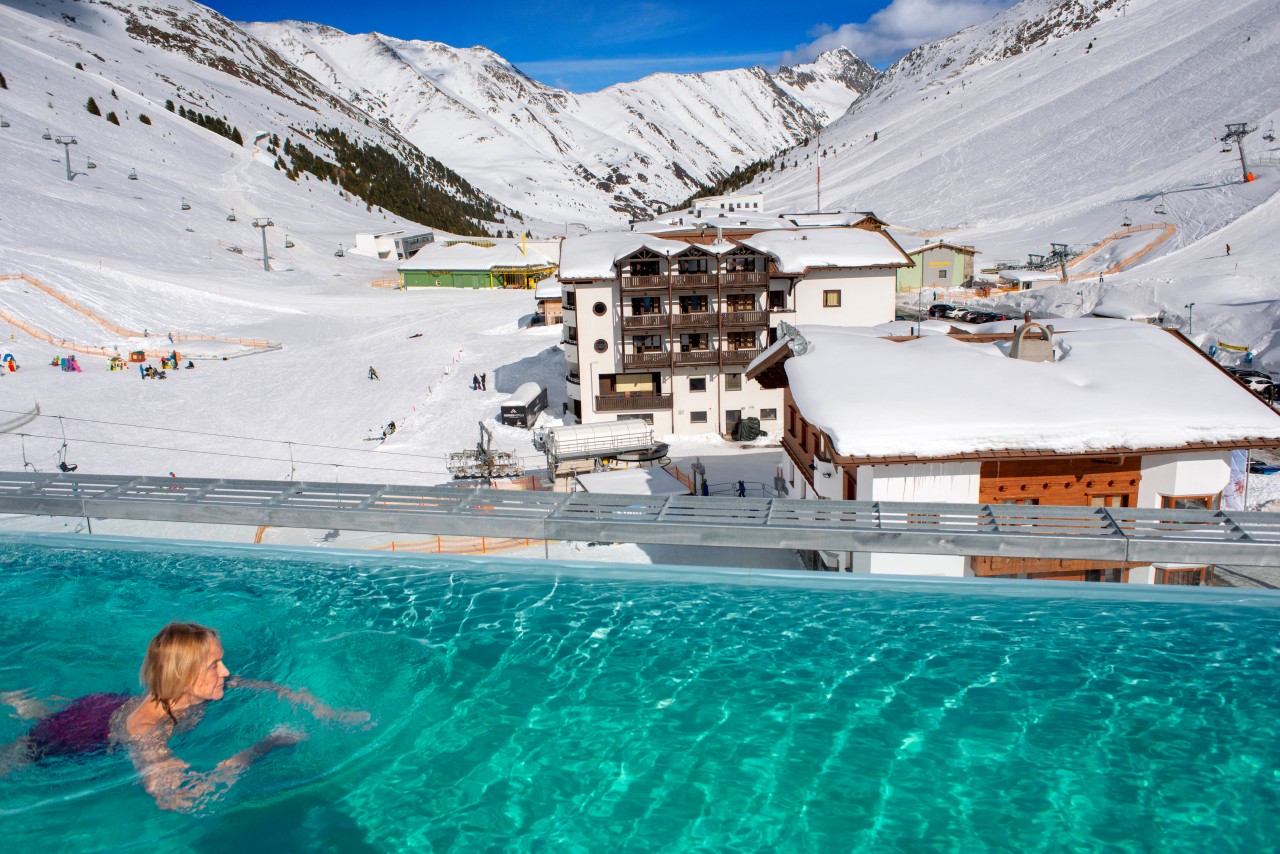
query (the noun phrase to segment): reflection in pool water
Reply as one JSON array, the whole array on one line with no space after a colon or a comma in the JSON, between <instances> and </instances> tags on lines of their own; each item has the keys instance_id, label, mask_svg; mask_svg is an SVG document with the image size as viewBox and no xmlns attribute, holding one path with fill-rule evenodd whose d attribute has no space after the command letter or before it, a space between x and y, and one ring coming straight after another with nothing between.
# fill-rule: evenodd
<instances>
[{"instance_id":1,"label":"reflection in pool water","mask_svg":"<svg viewBox=\"0 0 1280 854\"><path fill-rule=\"evenodd\" d=\"M0 689L30 688L47 697L133 689L146 640L170 619L197 620L220 628L231 671L310 689L337 706L370 709L377 725L367 731L319 722L272 697L229 693L193 732L174 738L177 755L204 769L281 724L307 729L310 740L257 764L225 797L196 817L157 811L121 754L50 761L0 777L0 833L17 850L189 847L204 850L549 850L1110 848L1145 850L1263 849L1272 846L1280 767L1280 597L1235 592L1104 589L1080 585L887 581L791 573L743 573L414 558L45 537L0 538ZM15 739L30 724L0 716L0 741Z\"/></svg>"}]
</instances>

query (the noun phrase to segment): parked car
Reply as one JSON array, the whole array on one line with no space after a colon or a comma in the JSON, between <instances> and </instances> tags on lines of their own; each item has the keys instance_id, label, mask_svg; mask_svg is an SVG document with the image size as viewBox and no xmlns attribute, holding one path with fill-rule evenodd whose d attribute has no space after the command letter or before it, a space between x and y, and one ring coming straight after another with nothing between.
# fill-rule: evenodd
<instances>
[{"instance_id":1,"label":"parked car","mask_svg":"<svg viewBox=\"0 0 1280 854\"><path fill-rule=\"evenodd\" d=\"M930 305L927 311L928 316L932 318L946 317L948 312L952 311L954 307L948 304L940 303Z\"/></svg>"},{"instance_id":2,"label":"parked car","mask_svg":"<svg viewBox=\"0 0 1280 854\"><path fill-rule=\"evenodd\" d=\"M1273 385L1272 380L1266 376L1243 375L1237 374L1238 379L1251 390L1260 394L1265 393L1267 389Z\"/></svg>"},{"instance_id":3,"label":"parked car","mask_svg":"<svg viewBox=\"0 0 1280 854\"><path fill-rule=\"evenodd\" d=\"M1258 370L1235 367L1227 367L1226 370L1236 376L1242 379L1249 378L1258 378L1271 381L1270 375Z\"/></svg>"},{"instance_id":4,"label":"parked car","mask_svg":"<svg viewBox=\"0 0 1280 854\"><path fill-rule=\"evenodd\" d=\"M1280 474L1280 465L1271 464L1258 461L1252 461L1249 466L1249 471L1254 474L1269 475Z\"/></svg>"}]
</instances>

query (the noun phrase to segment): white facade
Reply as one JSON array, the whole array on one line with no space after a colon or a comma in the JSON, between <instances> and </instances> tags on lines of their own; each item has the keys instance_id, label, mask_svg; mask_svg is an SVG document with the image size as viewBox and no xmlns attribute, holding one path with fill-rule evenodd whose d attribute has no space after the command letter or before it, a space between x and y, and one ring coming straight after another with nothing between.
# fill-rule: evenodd
<instances>
[{"instance_id":1,"label":"white facade","mask_svg":"<svg viewBox=\"0 0 1280 854\"><path fill-rule=\"evenodd\" d=\"M764 193L743 193L694 199L691 205L692 211L710 213L743 211L761 213L764 208Z\"/></svg>"},{"instance_id":2,"label":"white facade","mask_svg":"<svg viewBox=\"0 0 1280 854\"><path fill-rule=\"evenodd\" d=\"M1231 451L1227 451L1145 456L1142 461L1141 476L1138 494L1138 507L1161 508L1164 498L1191 498L1218 495L1223 491L1230 479Z\"/></svg>"},{"instance_id":3,"label":"white facade","mask_svg":"<svg viewBox=\"0 0 1280 854\"><path fill-rule=\"evenodd\" d=\"M356 233L355 238L355 245L350 251L355 254L387 260L398 261L403 260L434 241L434 232L409 233L403 230L383 233Z\"/></svg>"}]
</instances>

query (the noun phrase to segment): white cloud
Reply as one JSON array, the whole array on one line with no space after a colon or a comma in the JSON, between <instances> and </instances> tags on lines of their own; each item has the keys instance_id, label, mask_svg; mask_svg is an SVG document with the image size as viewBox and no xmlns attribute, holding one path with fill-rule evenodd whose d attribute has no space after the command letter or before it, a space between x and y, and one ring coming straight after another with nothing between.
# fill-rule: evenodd
<instances>
[{"instance_id":1,"label":"white cloud","mask_svg":"<svg viewBox=\"0 0 1280 854\"><path fill-rule=\"evenodd\" d=\"M810 61L822 52L845 45L863 59L873 64L893 60L915 47L950 35L973 24L985 21L1014 4L1015 0L891 0L890 4L874 14L864 23L847 23L835 28L825 25L817 30L815 40L783 54L782 62L788 64Z\"/></svg>"}]
</instances>

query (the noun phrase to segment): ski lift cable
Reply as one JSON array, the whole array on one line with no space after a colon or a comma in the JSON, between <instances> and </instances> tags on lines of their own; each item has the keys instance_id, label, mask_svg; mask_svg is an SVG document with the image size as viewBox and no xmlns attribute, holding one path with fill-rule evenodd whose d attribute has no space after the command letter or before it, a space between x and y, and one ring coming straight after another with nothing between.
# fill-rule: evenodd
<instances>
[{"instance_id":1,"label":"ski lift cable","mask_svg":"<svg viewBox=\"0 0 1280 854\"><path fill-rule=\"evenodd\" d=\"M420 454L407 452L302 442L295 440L282 440L195 430L183 430L184 435L200 436L247 441L275 443L304 447L347 452L376 453L383 457L390 456L437 461L446 459L443 455ZM49 415L41 414L36 418L56 418L61 422L64 418L69 421L111 427L123 427L136 429L160 431L172 434L172 427L159 427L151 425L83 418L73 416ZM4 409L0 408L1 413L26 414L22 411Z\"/></svg>"}]
</instances>

